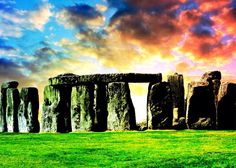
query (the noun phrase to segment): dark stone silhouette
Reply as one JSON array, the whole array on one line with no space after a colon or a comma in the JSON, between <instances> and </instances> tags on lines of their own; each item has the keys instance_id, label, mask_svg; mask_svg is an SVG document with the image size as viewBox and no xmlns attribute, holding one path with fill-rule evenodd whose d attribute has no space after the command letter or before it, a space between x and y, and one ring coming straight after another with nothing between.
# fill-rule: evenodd
<instances>
[{"instance_id":1,"label":"dark stone silhouette","mask_svg":"<svg viewBox=\"0 0 236 168\"><path fill-rule=\"evenodd\" d=\"M3 132L7 132L8 131L7 122L7 89L10 88L17 88L18 84L18 82L16 81L10 81L8 82L2 83L1 88L1 103L0 110L1 114L0 119L0 125L2 129Z\"/></svg>"},{"instance_id":2,"label":"dark stone silhouette","mask_svg":"<svg viewBox=\"0 0 236 168\"><path fill-rule=\"evenodd\" d=\"M100 83L95 85L95 92L94 97L95 95L94 104L95 117L94 126L94 131L106 131L107 129L107 118L108 114L107 109L107 85L104 83Z\"/></svg>"},{"instance_id":3,"label":"dark stone silhouette","mask_svg":"<svg viewBox=\"0 0 236 168\"><path fill-rule=\"evenodd\" d=\"M173 113L173 103L170 85L168 82L160 82L162 83L152 84L149 85L153 85L149 87L150 89L148 97L148 128L151 129L168 129L172 127Z\"/></svg>"},{"instance_id":4,"label":"dark stone silhouette","mask_svg":"<svg viewBox=\"0 0 236 168\"><path fill-rule=\"evenodd\" d=\"M176 73L174 75L170 75L167 77L170 84L172 96L173 102L173 127L177 129L185 129L186 127L186 123L184 127L183 120L183 116L185 119L186 113L185 115L184 104L184 84L183 75ZM182 119L179 121L180 117Z\"/></svg>"},{"instance_id":5,"label":"dark stone silhouette","mask_svg":"<svg viewBox=\"0 0 236 168\"><path fill-rule=\"evenodd\" d=\"M215 79L220 80L221 80L221 72L219 71L209 71L211 72L207 72L202 75L204 76L202 76L200 81L203 82L211 82L213 80L217 80Z\"/></svg>"},{"instance_id":6,"label":"dark stone silhouette","mask_svg":"<svg viewBox=\"0 0 236 168\"><path fill-rule=\"evenodd\" d=\"M121 82L136 82L134 83L142 82L140 83L147 82L154 82L156 83L161 82L162 78L162 74L144 74L134 73L130 73L124 74L120 73L118 74L104 74L84 75L80 75L82 76L71 74L65 74L59 75L53 78L50 78L49 80L49 84L52 85L70 85L77 86L81 84L94 83L102 83Z\"/></svg>"},{"instance_id":7,"label":"dark stone silhouette","mask_svg":"<svg viewBox=\"0 0 236 168\"><path fill-rule=\"evenodd\" d=\"M209 86L209 82L192 82L188 85L187 104L187 110L186 121L189 128L194 129L211 129L215 128L216 109L214 95L212 90Z\"/></svg>"},{"instance_id":8,"label":"dark stone silhouette","mask_svg":"<svg viewBox=\"0 0 236 168\"><path fill-rule=\"evenodd\" d=\"M113 83L109 83L108 86L108 108L107 106L108 112L108 130L132 130L136 129L136 121L134 107L131 99L129 86L128 83L124 82L115 82Z\"/></svg>"},{"instance_id":9,"label":"dark stone silhouette","mask_svg":"<svg viewBox=\"0 0 236 168\"><path fill-rule=\"evenodd\" d=\"M217 111L218 101L218 94L221 83L221 72L219 71L212 71L204 73L201 79L202 82L206 82L210 83L208 85L211 90L212 90L214 97L216 111ZM214 121L212 122L216 122L216 118L212 120Z\"/></svg>"},{"instance_id":10,"label":"dark stone silhouette","mask_svg":"<svg viewBox=\"0 0 236 168\"><path fill-rule=\"evenodd\" d=\"M174 129L179 130L186 129L186 122L185 117L180 117L178 120L174 120L173 123L173 127Z\"/></svg>"},{"instance_id":11,"label":"dark stone silhouette","mask_svg":"<svg viewBox=\"0 0 236 168\"><path fill-rule=\"evenodd\" d=\"M218 102L218 93L221 82L221 72L219 71L212 71L204 73L200 80L200 82L193 82L189 85L188 89L187 102L187 123L189 127L189 128L196 129L216 129L216 117Z\"/></svg>"},{"instance_id":12,"label":"dark stone silhouette","mask_svg":"<svg viewBox=\"0 0 236 168\"><path fill-rule=\"evenodd\" d=\"M219 95L218 99L219 101L218 105L217 122L218 120L217 125L218 129L227 130L235 130L236 128L236 84L234 83L222 83L219 91Z\"/></svg>"},{"instance_id":13,"label":"dark stone silhouette","mask_svg":"<svg viewBox=\"0 0 236 168\"><path fill-rule=\"evenodd\" d=\"M44 90L44 102L43 106L42 123L42 130L45 132L60 132L62 133L67 132L71 132L71 117L70 113L71 97L71 87L67 86L56 86L58 87L50 86L46 86Z\"/></svg>"},{"instance_id":14,"label":"dark stone silhouette","mask_svg":"<svg viewBox=\"0 0 236 168\"><path fill-rule=\"evenodd\" d=\"M39 102L38 89L33 87L30 87L26 88L22 88L20 95L21 99L21 102L19 110L18 118L19 122L19 126L20 132L26 131L25 129L27 126L27 131L33 133L38 133L40 130L39 122L38 120Z\"/></svg>"},{"instance_id":15,"label":"dark stone silhouette","mask_svg":"<svg viewBox=\"0 0 236 168\"><path fill-rule=\"evenodd\" d=\"M1 91L2 90L9 88L17 88L19 84L17 81L7 81L9 82L2 83L1 87Z\"/></svg>"},{"instance_id":16,"label":"dark stone silhouette","mask_svg":"<svg viewBox=\"0 0 236 168\"><path fill-rule=\"evenodd\" d=\"M7 128L8 132L19 132L18 121L18 109L20 102L19 92L17 88L8 88L7 91L7 99L6 114Z\"/></svg>"}]
</instances>

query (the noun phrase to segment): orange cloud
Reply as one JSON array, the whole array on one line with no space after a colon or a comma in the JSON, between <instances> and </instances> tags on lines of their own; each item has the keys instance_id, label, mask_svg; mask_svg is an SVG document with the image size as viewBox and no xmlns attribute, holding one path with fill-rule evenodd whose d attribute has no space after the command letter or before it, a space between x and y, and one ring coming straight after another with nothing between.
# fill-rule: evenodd
<instances>
[{"instance_id":1,"label":"orange cloud","mask_svg":"<svg viewBox=\"0 0 236 168\"><path fill-rule=\"evenodd\" d=\"M184 62L181 62L177 64L176 67L176 72L183 73L187 73L185 72L192 71L190 70L194 68L195 67L191 67L188 63Z\"/></svg>"},{"instance_id":2,"label":"orange cloud","mask_svg":"<svg viewBox=\"0 0 236 168\"><path fill-rule=\"evenodd\" d=\"M112 24L112 28L109 29L111 34L114 32L118 31L122 41L130 42L135 44L155 54L155 53L160 55L164 58L169 58L171 54L170 53L173 48L180 42L183 36L183 32L177 19L171 16L166 13L152 13L141 11L137 12L139 13L133 14L129 14L125 15L113 20Z\"/></svg>"},{"instance_id":3,"label":"orange cloud","mask_svg":"<svg viewBox=\"0 0 236 168\"><path fill-rule=\"evenodd\" d=\"M210 62L214 64L215 63L220 60L221 62L220 61L221 65L225 61L227 61L232 58L233 54L232 51L236 50L235 43L236 42L231 42L227 44L222 44L220 40L221 40L221 37L216 35L214 36L201 36L201 37L190 34L190 35L183 45L180 49L181 53L189 54L192 58L193 60L198 61Z\"/></svg>"},{"instance_id":4,"label":"orange cloud","mask_svg":"<svg viewBox=\"0 0 236 168\"><path fill-rule=\"evenodd\" d=\"M236 32L236 9L228 8L223 8L220 14L216 16L213 17L214 22L217 24L217 27L214 27L219 30L220 28L220 31L223 31L223 33L232 34L233 36Z\"/></svg>"},{"instance_id":5,"label":"orange cloud","mask_svg":"<svg viewBox=\"0 0 236 168\"><path fill-rule=\"evenodd\" d=\"M196 0L196 1L199 5L199 10L202 12L208 12L221 9L224 7L225 7L230 4L230 0Z\"/></svg>"},{"instance_id":6,"label":"orange cloud","mask_svg":"<svg viewBox=\"0 0 236 168\"><path fill-rule=\"evenodd\" d=\"M180 3L180 1L178 0L147 0L149 1L145 0L127 0L128 3L135 6L136 7L143 9L152 8L155 6L161 7L162 8L166 10L167 9L173 9L177 7Z\"/></svg>"}]
</instances>

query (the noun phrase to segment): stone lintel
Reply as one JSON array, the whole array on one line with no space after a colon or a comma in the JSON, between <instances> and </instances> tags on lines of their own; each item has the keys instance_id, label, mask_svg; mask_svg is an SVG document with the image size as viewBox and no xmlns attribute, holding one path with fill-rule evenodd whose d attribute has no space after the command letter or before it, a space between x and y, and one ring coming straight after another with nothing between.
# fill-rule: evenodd
<instances>
[{"instance_id":1,"label":"stone lintel","mask_svg":"<svg viewBox=\"0 0 236 168\"><path fill-rule=\"evenodd\" d=\"M102 83L121 82L141 83L146 83L153 82L157 83L162 81L162 73L152 74L131 73L115 73L113 74L100 74L84 75L66 74L59 75L55 77L51 78L49 78L49 85L71 85L73 86L81 84L92 83Z\"/></svg>"}]
</instances>

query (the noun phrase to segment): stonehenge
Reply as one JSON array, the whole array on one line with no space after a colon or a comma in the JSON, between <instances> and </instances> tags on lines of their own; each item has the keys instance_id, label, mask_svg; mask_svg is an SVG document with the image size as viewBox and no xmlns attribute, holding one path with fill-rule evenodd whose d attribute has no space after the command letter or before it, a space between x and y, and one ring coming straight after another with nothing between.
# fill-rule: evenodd
<instances>
[{"instance_id":1,"label":"stonehenge","mask_svg":"<svg viewBox=\"0 0 236 168\"><path fill-rule=\"evenodd\" d=\"M20 106L18 111L18 115L19 127L20 132L24 132L27 131L31 133L36 133L40 131L40 127L38 118L39 106L39 102L38 89L33 87L29 87L25 88L22 88L20 94L21 101ZM25 129L26 127L26 131Z\"/></svg>"},{"instance_id":2,"label":"stonehenge","mask_svg":"<svg viewBox=\"0 0 236 168\"><path fill-rule=\"evenodd\" d=\"M147 74L131 73L82 75L66 74L59 75L48 80L48 85L44 86L42 109L39 109L39 98L38 89L33 87L22 87L19 93L17 81L11 81L2 83L1 87L0 102L0 128L2 132L27 132L31 133L46 132L53 132L64 133L86 131L94 131L98 132L103 131L114 131L137 130L136 115L130 92L129 83L149 83L147 98L147 116L146 121L147 129L203 129L236 130L236 83L225 82L221 82L221 72L217 71L211 71L203 74L199 81L193 81L188 83L185 96L184 82L184 78L182 74L175 73L167 76L167 81L162 81L162 74ZM39 113L41 110L41 122L39 122Z\"/></svg>"},{"instance_id":3,"label":"stonehenge","mask_svg":"<svg viewBox=\"0 0 236 168\"><path fill-rule=\"evenodd\" d=\"M171 93L173 102L173 123L172 123L173 128L178 129L185 129L186 127L185 121L185 117L184 100L184 82L183 75L181 74L175 73L175 74L167 76L167 81L169 82L170 86Z\"/></svg>"},{"instance_id":4,"label":"stonehenge","mask_svg":"<svg viewBox=\"0 0 236 168\"><path fill-rule=\"evenodd\" d=\"M22 88L20 94L17 88L18 86L18 82L16 81L8 81L10 82L6 82L1 85L1 96L0 117L0 126L2 130L2 132L32 132L36 133L40 131L39 129L40 129L38 118L39 102L38 93L38 89L33 87L29 88Z\"/></svg>"},{"instance_id":5,"label":"stonehenge","mask_svg":"<svg viewBox=\"0 0 236 168\"><path fill-rule=\"evenodd\" d=\"M189 83L188 88L187 98L186 121L188 127L194 129L216 129L217 118L218 94L219 89L221 82L221 73L218 71L211 71L213 72L208 72L204 74L203 75L199 82L193 82Z\"/></svg>"},{"instance_id":6,"label":"stonehenge","mask_svg":"<svg viewBox=\"0 0 236 168\"><path fill-rule=\"evenodd\" d=\"M222 83L219 90L218 103L217 121L216 126L217 124L217 129L225 130L235 130L236 128L236 84L234 83L224 82L226 83Z\"/></svg>"},{"instance_id":7,"label":"stonehenge","mask_svg":"<svg viewBox=\"0 0 236 168\"><path fill-rule=\"evenodd\" d=\"M107 106L108 116L107 120L108 124L108 130L132 130L136 129L136 125L135 112L133 104L131 99L129 87L127 82L115 82L113 83L109 83L108 86L108 104Z\"/></svg>"},{"instance_id":8,"label":"stonehenge","mask_svg":"<svg viewBox=\"0 0 236 168\"><path fill-rule=\"evenodd\" d=\"M148 128L151 129L169 129L172 127L173 113L173 102L171 90L170 85L168 82L159 82L161 83L151 84L150 84L149 88L150 88L148 96Z\"/></svg>"}]
</instances>

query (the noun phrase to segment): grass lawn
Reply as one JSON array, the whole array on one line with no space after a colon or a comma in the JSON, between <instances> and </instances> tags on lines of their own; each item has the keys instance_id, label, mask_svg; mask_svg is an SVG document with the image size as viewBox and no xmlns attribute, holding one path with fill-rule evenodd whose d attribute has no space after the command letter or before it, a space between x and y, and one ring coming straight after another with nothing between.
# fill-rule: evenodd
<instances>
[{"instance_id":1,"label":"grass lawn","mask_svg":"<svg viewBox=\"0 0 236 168\"><path fill-rule=\"evenodd\" d=\"M168 130L164 131L125 132L84 133L56 134L16 134L4 133L0 134L0 167L176 167L236 167L236 131L201 131L191 130L179 131Z\"/></svg>"}]
</instances>

